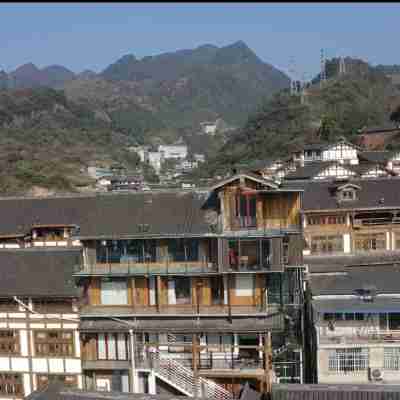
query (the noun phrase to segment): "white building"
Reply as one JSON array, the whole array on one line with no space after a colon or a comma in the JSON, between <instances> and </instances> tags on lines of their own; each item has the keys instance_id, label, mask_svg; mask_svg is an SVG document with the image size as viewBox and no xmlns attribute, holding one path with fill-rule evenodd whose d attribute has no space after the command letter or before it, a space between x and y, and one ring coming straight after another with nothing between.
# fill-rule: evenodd
<instances>
[{"instance_id":1,"label":"white building","mask_svg":"<svg viewBox=\"0 0 400 400\"><path fill-rule=\"evenodd\" d=\"M148 152L148 162L154 169L158 174L160 172L162 163L164 159L164 153L160 152Z\"/></svg>"},{"instance_id":2,"label":"white building","mask_svg":"<svg viewBox=\"0 0 400 400\"><path fill-rule=\"evenodd\" d=\"M18 250L1 250L0 255L2 270L1 288L0 339L0 398L20 399L56 380L65 384L82 388L82 375L80 354L79 321L77 302L79 294L68 280L71 279L78 252L69 250L16 249Z\"/></svg>"},{"instance_id":3,"label":"white building","mask_svg":"<svg viewBox=\"0 0 400 400\"><path fill-rule=\"evenodd\" d=\"M188 153L188 149L186 145L159 145L158 150L158 152L163 154L164 159L184 159L187 157Z\"/></svg>"},{"instance_id":4,"label":"white building","mask_svg":"<svg viewBox=\"0 0 400 400\"><path fill-rule=\"evenodd\" d=\"M312 294L311 307L313 317L311 322L316 338L312 341L316 357L315 367L318 383L381 383L400 384L400 305L399 301L400 291L398 284L399 269L394 263L359 265L360 261L354 259L351 266L336 266L336 271L317 272L313 266L309 286ZM368 262L364 258L362 264Z\"/></svg>"},{"instance_id":5,"label":"white building","mask_svg":"<svg viewBox=\"0 0 400 400\"><path fill-rule=\"evenodd\" d=\"M200 122L201 129L204 134L214 135L216 133L217 127L217 123L215 122L202 122L201 124Z\"/></svg>"}]
</instances>

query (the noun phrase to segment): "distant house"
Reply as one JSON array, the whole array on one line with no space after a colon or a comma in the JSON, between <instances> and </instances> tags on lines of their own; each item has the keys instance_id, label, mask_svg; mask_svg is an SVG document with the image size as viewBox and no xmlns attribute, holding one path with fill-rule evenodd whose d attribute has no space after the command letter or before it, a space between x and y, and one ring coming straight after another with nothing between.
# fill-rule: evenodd
<instances>
[{"instance_id":1,"label":"distant house","mask_svg":"<svg viewBox=\"0 0 400 400\"><path fill-rule=\"evenodd\" d=\"M203 122L199 124L201 127L202 133L207 134L213 135L216 133L217 127L217 123L215 122Z\"/></svg>"},{"instance_id":2,"label":"distant house","mask_svg":"<svg viewBox=\"0 0 400 400\"><path fill-rule=\"evenodd\" d=\"M193 156L195 161L200 162L205 162L205 155L203 154L194 154L194 156Z\"/></svg>"},{"instance_id":3,"label":"distant house","mask_svg":"<svg viewBox=\"0 0 400 400\"><path fill-rule=\"evenodd\" d=\"M164 157L163 158L163 153L159 152L148 152L148 164L150 164L154 169L157 173L159 173L161 169L161 165L163 161Z\"/></svg>"},{"instance_id":4,"label":"distant house","mask_svg":"<svg viewBox=\"0 0 400 400\"><path fill-rule=\"evenodd\" d=\"M390 126L372 127L368 128L366 127L360 130L359 134L356 141L357 145L367 150L382 150L394 139L399 137L400 133L400 127L393 125L388 125Z\"/></svg>"},{"instance_id":5,"label":"distant house","mask_svg":"<svg viewBox=\"0 0 400 400\"><path fill-rule=\"evenodd\" d=\"M324 161L336 161L343 164L349 164L354 165L358 164L358 159L357 155L359 149L354 145L342 138L335 143L327 144L329 143L317 143L304 145L302 148L292 153L292 160L301 166L309 162Z\"/></svg>"},{"instance_id":6,"label":"distant house","mask_svg":"<svg viewBox=\"0 0 400 400\"><path fill-rule=\"evenodd\" d=\"M178 145L160 145L158 148L158 152L163 154L163 158L166 159L184 159L187 157L188 153L188 149L186 145L182 145L180 144Z\"/></svg>"}]
</instances>

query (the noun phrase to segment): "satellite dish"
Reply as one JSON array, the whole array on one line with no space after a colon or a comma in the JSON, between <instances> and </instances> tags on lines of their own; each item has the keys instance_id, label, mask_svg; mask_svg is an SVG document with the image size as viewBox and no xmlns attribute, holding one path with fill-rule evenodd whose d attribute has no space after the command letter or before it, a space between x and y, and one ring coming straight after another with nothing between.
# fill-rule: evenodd
<instances>
[{"instance_id":1,"label":"satellite dish","mask_svg":"<svg viewBox=\"0 0 400 400\"><path fill-rule=\"evenodd\" d=\"M205 220L208 225L217 225L218 221L218 214L216 211L212 210L207 210L205 214Z\"/></svg>"}]
</instances>

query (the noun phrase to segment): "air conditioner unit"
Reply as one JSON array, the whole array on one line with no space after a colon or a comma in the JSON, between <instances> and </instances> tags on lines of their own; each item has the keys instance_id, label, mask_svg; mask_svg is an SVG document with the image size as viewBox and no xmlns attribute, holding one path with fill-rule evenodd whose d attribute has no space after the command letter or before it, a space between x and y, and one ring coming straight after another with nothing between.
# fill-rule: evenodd
<instances>
[{"instance_id":1,"label":"air conditioner unit","mask_svg":"<svg viewBox=\"0 0 400 400\"><path fill-rule=\"evenodd\" d=\"M383 371L379 369L375 368L369 368L369 380L371 381L378 382L383 380Z\"/></svg>"}]
</instances>

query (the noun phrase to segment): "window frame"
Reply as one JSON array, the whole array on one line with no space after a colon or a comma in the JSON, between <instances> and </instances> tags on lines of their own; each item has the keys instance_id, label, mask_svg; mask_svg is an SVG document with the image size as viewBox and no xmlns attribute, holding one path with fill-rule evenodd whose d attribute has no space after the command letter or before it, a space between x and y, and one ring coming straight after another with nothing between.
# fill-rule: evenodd
<instances>
[{"instance_id":1,"label":"window frame","mask_svg":"<svg viewBox=\"0 0 400 400\"><path fill-rule=\"evenodd\" d=\"M23 374L19 373L8 373L0 372L0 394L8 396L19 397L24 396ZM11 386L12 390L9 390Z\"/></svg>"},{"instance_id":2,"label":"window frame","mask_svg":"<svg viewBox=\"0 0 400 400\"><path fill-rule=\"evenodd\" d=\"M41 329L39 330L34 330L34 356L55 357L75 357L75 345L74 330L49 329L45 330ZM61 337L66 334L70 334L71 338L68 339ZM42 339L38 337L40 334L44 334L47 337ZM51 338L49 334L57 334L57 338ZM49 350L53 347L57 348L61 347L61 351L59 350ZM63 350L66 348L68 350Z\"/></svg>"},{"instance_id":3,"label":"window frame","mask_svg":"<svg viewBox=\"0 0 400 400\"><path fill-rule=\"evenodd\" d=\"M1 329L0 332L0 355L20 355L20 335L18 330L10 329ZM5 350L3 352L2 347L3 344L8 345L9 348L11 346L15 349L9 351ZM12 338L10 338L10 335L6 335L6 333L12 333ZM3 335L4 332L4 337Z\"/></svg>"},{"instance_id":4,"label":"window frame","mask_svg":"<svg viewBox=\"0 0 400 400\"><path fill-rule=\"evenodd\" d=\"M346 348L334 349L329 351L328 360L328 370L331 372L335 372L341 374L347 374L356 373L367 370L369 367L369 348L356 347L358 348Z\"/></svg>"}]
</instances>

